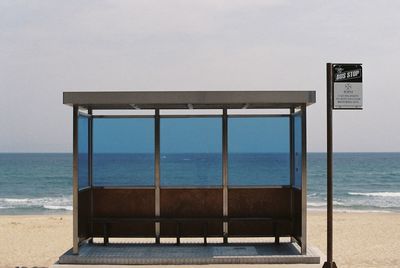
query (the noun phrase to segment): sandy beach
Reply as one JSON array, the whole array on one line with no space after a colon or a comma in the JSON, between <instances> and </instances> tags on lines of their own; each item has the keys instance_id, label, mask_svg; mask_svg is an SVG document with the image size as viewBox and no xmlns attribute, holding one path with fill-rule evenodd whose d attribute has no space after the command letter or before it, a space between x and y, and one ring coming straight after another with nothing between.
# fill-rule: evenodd
<instances>
[{"instance_id":1,"label":"sandy beach","mask_svg":"<svg viewBox=\"0 0 400 268\"><path fill-rule=\"evenodd\" d=\"M352 213L336 212L335 217L335 245L334 252L335 260L339 267L400 267L400 214L390 213ZM72 217L68 215L41 215L39 216L0 216L0 267L14 267L18 266L31 267L47 267L54 263L62 253L71 247L72 227ZM319 212L312 212L308 214L309 220L308 230L309 234L309 242L324 252L326 251L326 221L325 213Z\"/></svg>"}]
</instances>

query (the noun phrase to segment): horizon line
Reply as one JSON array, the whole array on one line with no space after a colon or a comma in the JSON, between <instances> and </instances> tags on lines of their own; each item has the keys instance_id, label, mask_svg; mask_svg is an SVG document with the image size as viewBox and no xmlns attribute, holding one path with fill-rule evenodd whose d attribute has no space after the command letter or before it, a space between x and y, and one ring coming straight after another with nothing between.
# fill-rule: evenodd
<instances>
[{"instance_id":1,"label":"horizon line","mask_svg":"<svg viewBox=\"0 0 400 268\"><path fill-rule=\"evenodd\" d=\"M40 152L36 151L32 152L27 152L19 151L15 152L9 151L3 151L5 152L0 152L0 154L71 154L74 152L45 152L47 151ZM333 151L333 153L400 153L400 151ZM151 152L97 152L102 154L111 153L129 154L138 153L153 153ZM171 152L174 153L174 154L185 153L218 153L220 152ZM306 153L328 153L325 151L309 151ZM267 153L265 152L230 152L233 153ZM285 152L266 152L269 153L287 153ZM172 153L168 152L165 154Z\"/></svg>"}]
</instances>

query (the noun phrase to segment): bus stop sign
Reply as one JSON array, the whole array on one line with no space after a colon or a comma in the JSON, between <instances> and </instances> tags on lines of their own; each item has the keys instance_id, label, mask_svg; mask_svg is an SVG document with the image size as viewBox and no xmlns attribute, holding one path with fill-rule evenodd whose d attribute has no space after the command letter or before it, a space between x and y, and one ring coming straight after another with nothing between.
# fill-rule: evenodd
<instances>
[{"instance_id":1,"label":"bus stop sign","mask_svg":"<svg viewBox=\"0 0 400 268\"><path fill-rule=\"evenodd\" d=\"M362 93L362 64L333 64L333 77L332 77L334 85L333 86L333 109L362 109L363 102Z\"/></svg>"}]
</instances>

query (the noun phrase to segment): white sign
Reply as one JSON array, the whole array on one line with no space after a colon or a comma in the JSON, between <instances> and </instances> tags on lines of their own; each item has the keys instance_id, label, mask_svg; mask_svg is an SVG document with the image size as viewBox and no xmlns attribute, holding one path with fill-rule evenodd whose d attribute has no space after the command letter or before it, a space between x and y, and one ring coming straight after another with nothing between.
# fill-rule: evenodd
<instances>
[{"instance_id":1,"label":"white sign","mask_svg":"<svg viewBox=\"0 0 400 268\"><path fill-rule=\"evenodd\" d=\"M363 101L362 94L362 83L356 82L358 83L346 83L340 82L342 83L334 83L333 108L338 109L362 109L362 104L363 106L362 99Z\"/></svg>"},{"instance_id":2,"label":"white sign","mask_svg":"<svg viewBox=\"0 0 400 268\"><path fill-rule=\"evenodd\" d=\"M333 64L333 109L362 109L362 96L362 64Z\"/></svg>"}]
</instances>

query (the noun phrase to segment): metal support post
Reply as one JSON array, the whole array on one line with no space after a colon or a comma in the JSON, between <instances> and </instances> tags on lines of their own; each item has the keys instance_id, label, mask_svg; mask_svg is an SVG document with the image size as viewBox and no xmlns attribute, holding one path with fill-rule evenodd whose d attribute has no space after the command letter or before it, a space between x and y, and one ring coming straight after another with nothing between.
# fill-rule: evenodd
<instances>
[{"instance_id":1,"label":"metal support post","mask_svg":"<svg viewBox=\"0 0 400 268\"><path fill-rule=\"evenodd\" d=\"M78 226L78 124L79 106L73 106L73 254L79 254L79 247Z\"/></svg>"},{"instance_id":2,"label":"metal support post","mask_svg":"<svg viewBox=\"0 0 400 268\"><path fill-rule=\"evenodd\" d=\"M307 125L307 120L306 105L301 105L301 116L302 146L302 156L301 154L302 162L302 174L301 191L302 199L301 203L302 217L301 224L302 228L301 243L301 251L302 255L307 255L307 152L307 133L306 129Z\"/></svg>"},{"instance_id":3,"label":"metal support post","mask_svg":"<svg viewBox=\"0 0 400 268\"><path fill-rule=\"evenodd\" d=\"M335 268L337 267L333 259L333 159L332 155L333 149L333 143L332 110L332 103L333 81L333 68L332 63L327 63L327 261L324 263L323 268Z\"/></svg>"},{"instance_id":4,"label":"metal support post","mask_svg":"<svg viewBox=\"0 0 400 268\"><path fill-rule=\"evenodd\" d=\"M155 112L155 164L154 169L155 175L154 173L155 179L155 216L158 217L160 216L160 113L159 109L156 109ZM155 226L156 244L160 243L160 222L156 222Z\"/></svg>"},{"instance_id":5,"label":"metal support post","mask_svg":"<svg viewBox=\"0 0 400 268\"><path fill-rule=\"evenodd\" d=\"M294 166L295 162L294 151L294 116L295 110L294 108L290 108L290 117L289 121L290 137L290 190L291 188L290 197L290 215L292 224L291 225L291 243L295 243L297 241L296 240L293 236L295 230L294 229L293 220L295 216L294 213L294 196L293 192L294 178Z\"/></svg>"},{"instance_id":6,"label":"metal support post","mask_svg":"<svg viewBox=\"0 0 400 268\"><path fill-rule=\"evenodd\" d=\"M90 237L89 243L93 243L93 234L94 228L93 221L94 213L93 215L94 210L93 203L93 116L92 118L93 113L91 108L89 108L88 111L88 116L89 114L88 121L88 178L89 182L88 184L90 188L90 233L91 239Z\"/></svg>"},{"instance_id":7,"label":"metal support post","mask_svg":"<svg viewBox=\"0 0 400 268\"><path fill-rule=\"evenodd\" d=\"M222 171L223 183L223 216L226 217L228 216L228 118L227 109L223 109L222 124L222 165L223 169ZM226 243L228 242L228 222L224 221L223 224L223 242Z\"/></svg>"}]
</instances>

